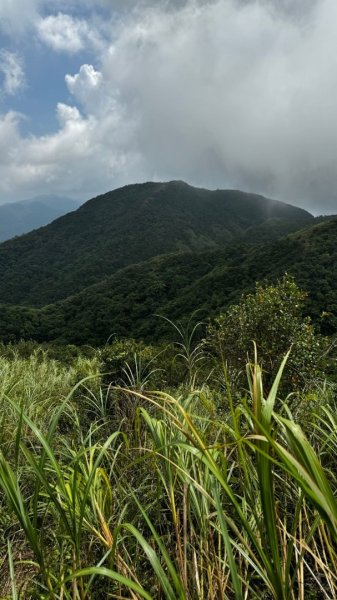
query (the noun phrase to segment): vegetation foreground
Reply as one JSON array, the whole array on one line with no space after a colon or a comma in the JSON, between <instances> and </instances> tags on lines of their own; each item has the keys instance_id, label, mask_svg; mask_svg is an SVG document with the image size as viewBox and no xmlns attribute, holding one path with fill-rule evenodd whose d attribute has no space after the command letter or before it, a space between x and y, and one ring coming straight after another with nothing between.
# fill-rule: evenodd
<instances>
[{"instance_id":1,"label":"vegetation foreground","mask_svg":"<svg viewBox=\"0 0 337 600\"><path fill-rule=\"evenodd\" d=\"M106 348L79 353L70 348L46 351L26 344L1 347L0 370L1 434L0 473L0 599L92 600L110 598L167 600L260 599L295 600L337 597L336 556L337 528L336 472L337 426L334 382L328 383L318 359L328 351L324 340L315 336L308 320L301 321L297 312L301 295L293 281L285 279L273 288L260 288L212 326L201 340L198 325L188 331L174 325L178 342L167 348L153 348L129 341L116 341ZM252 319L261 342L250 357L244 377L241 362L246 342L252 350L251 331L244 319ZM261 319L260 309L265 316L265 331L256 328ZM230 338L236 320L244 326ZM282 347L293 344L289 356ZM274 311L275 319L268 319L267 311ZM278 356L274 340L279 340Z\"/></svg>"}]
</instances>

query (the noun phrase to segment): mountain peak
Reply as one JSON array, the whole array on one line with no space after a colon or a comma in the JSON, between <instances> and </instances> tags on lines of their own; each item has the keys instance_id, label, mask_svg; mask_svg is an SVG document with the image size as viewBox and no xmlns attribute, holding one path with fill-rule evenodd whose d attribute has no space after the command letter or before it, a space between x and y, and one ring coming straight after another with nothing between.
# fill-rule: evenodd
<instances>
[{"instance_id":1,"label":"mountain peak","mask_svg":"<svg viewBox=\"0 0 337 600\"><path fill-rule=\"evenodd\" d=\"M100 281L127 266L164 254L175 252L196 252L223 247L230 242L241 239L251 242L274 238L304 226L313 220L312 216L304 210L256 195L234 190L208 190L191 186L181 181L151 182L126 186L89 200L78 209L33 232L0 245L0 290L2 302L41 305L62 299Z\"/></svg>"}]
</instances>

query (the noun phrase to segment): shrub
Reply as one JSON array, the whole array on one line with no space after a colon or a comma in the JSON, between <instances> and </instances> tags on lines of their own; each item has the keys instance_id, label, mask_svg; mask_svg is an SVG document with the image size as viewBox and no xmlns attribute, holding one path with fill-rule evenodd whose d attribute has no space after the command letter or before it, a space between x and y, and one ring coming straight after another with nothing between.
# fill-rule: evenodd
<instances>
[{"instance_id":1,"label":"shrub","mask_svg":"<svg viewBox=\"0 0 337 600\"><path fill-rule=\"evenodd\" d=\"M316 379L324 377L324 356L327 349L327 340L316 333L309 317L301 317L306 293L298 288L292 276L286 275L274 285L257 283L255 293L243 296L240 303L229 308L227 312L219 315L208 329L207 340L213 351L220 355L226 363L232 375L237 375L242 383L245 379L245 367L247 360L253 363L253 341L257 342L259 360L264 371L264 381L268 389L275 376L283 356L291 348L291 352L283 385L283 391L303 390L311 386Z\"/></svg>"}]
</instances>

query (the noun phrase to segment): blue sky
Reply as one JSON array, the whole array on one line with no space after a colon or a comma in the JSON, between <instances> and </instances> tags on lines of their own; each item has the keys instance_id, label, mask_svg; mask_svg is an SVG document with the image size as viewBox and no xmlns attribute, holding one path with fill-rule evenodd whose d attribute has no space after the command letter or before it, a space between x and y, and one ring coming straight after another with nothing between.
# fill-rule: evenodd
<instances>
[{"instance_id":1,"label":"blue sky","mask_svg":"<svg viewBox=\"0 0 337 600\"><path fill-rule=\"evenodd\" d=\"M207 187L237 188L260 193L305 207L317 213L337 212L337 39L336 35L337 5L335 0L304 0L300 3L283 0L100 0L0 0L0 203L50 193L86 199L124 184L147 180L183 179L193 184Z\"/></svg>"}]
</instances>

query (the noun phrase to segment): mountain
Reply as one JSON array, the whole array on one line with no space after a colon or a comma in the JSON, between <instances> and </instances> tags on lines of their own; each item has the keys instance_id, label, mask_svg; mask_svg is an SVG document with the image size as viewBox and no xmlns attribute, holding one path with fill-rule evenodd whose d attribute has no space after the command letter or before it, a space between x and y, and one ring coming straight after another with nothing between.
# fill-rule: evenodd
<instances>
[{"instance_id":1,"label":"mountain","mask_svg":"<svg viewBox=\"0 0 337 600\"><path fill-rule=\"evenodd\" d=\"M69 297L118 273L120 269L146 261L154 257L171 253L193 253L219 249L239 239L249 244L261 243L309 225L315 221L311 214L301 209L256 195L233 190L221 190L211 191L192 187L180 181L165 183L149 183L127 186L90 200L76 210L31 233L6 242L0 245L0 295L2 303L41 307Z\"/></svg>"},{"instance_id":2,"label":"mountain","mask_svg":"<svg viewBox=\"0 0 337 600\"><path fill-rule=\"evenodd\" d=\"M0 338L7 341L24 338L32 338L38 341L99 345L105 343L111 334L153 341L167 339L171 332L167 323L155 315L163 315L175 320L188 319L193 311L198 310L197 319L207 319L239 300L242 294L254 290L256 280L274 281L286 272L293 274L299 285L309 293L306 310L307 314L311 315L323 333L330 334L337 332L337 287L335 266L337 262L337 218L313 225L279 240L255 247L245 242L237 242L215 250L194 253L190 252L160 256L125 268L101 281L62 301L38 309L19 306L1 306Z\"/></svg>"},{"instance_id":3,"label":"mountain","mask_svg":"<svg viewBox=\"0 0 337 600\"><path fill-rule=\"evenodd\" d=\"M48 195L46 196L40 196L19 202L7 203L0 205L0 242L23 234L45 225L68 212L75 210L79 206L79 202L66 197Z\"/></svg>"}]
</instances>

